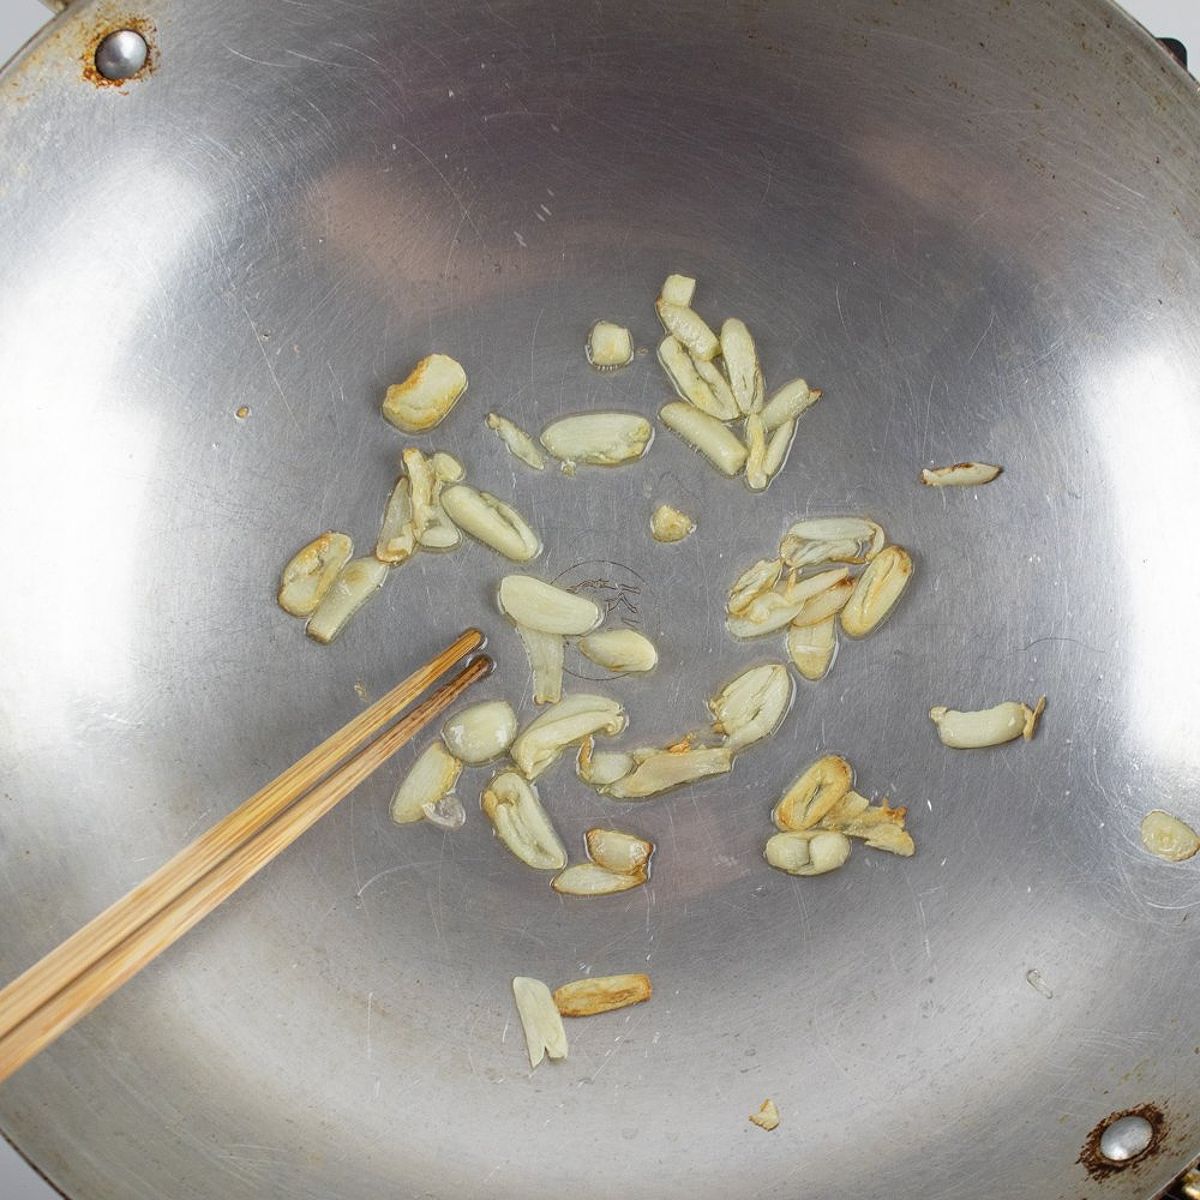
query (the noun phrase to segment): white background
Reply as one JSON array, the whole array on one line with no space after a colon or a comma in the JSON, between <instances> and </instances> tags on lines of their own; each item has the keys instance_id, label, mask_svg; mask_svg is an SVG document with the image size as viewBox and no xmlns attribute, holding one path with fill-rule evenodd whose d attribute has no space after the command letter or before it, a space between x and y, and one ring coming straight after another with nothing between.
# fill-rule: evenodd
<instances>
[{"instance_id":1,"label":"white background","mask_svg":"<svg viewBox=\"0 0 1200 1200\"><path fill-rule=\"evenodd\" d=\"M1156 36L1175 36L1188 47L1193 71L1200 73L1200 2L1196 0L1127 0L1126 7ZM40 26L50 14L37 0L0 0L0 62L7 60ZM57 1195L35 1175L0 1138L0 1199L5 1200L50 1200ZM5 169L0 162L0 174Z\"/></svg>"}]
</instances>

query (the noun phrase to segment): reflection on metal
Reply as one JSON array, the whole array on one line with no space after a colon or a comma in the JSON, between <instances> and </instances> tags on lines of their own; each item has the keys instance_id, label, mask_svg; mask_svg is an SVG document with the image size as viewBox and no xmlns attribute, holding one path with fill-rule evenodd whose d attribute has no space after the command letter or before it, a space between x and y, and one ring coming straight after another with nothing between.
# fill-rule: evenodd
<instances>
[{"instance_id":1,"label":"reflection on metal","mask_svg":"<svg viewBox=\"0 0 1200 1200\"><path fill-rule=\"evenodd\" d=\"M148 60L149 48L143 35L134 29L121 29L107 35L101 42L96 51L95 60L96 69L105 78L111 81L127 80L142 70Z\"/></svg>"},{"instance_id":2,"label":"reflection on metal","mask_svg":"<svg viewBox=\"0 0 1200 1200\"><path fill-rule=\"evenodd\" d=\"M1100 1153L1111 1162L1123 1163L1139 1157L1149 1148L1154 1135L1154 1128L1144 1116L1130 1115L1118 1119L1107 1126L1101 1135L1099 1143Z\"/></svg>"}]
</instances>

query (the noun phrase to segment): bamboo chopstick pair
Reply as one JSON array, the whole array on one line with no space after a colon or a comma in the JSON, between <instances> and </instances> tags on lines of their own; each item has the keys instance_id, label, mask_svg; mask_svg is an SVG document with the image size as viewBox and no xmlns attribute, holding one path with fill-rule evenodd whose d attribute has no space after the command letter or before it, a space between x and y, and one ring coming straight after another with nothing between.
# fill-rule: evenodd
<instances>
[{"instance_id":1,"label":"bamboo chopstick pair","mask_svg":"<svg viewBox=\"0 0 1200 1200\"><path fill-rule=\"evenodd\" d=\"M384 732L380 732L457 662L483 645L484 637L478 630L467 630L438 655L239 806L117 902L94 918L0 992L0 1083L155 958L307 830L477 680L491 672L493 662L485 655L472 658L460 671Z\"/></svg>"}]
</instances>

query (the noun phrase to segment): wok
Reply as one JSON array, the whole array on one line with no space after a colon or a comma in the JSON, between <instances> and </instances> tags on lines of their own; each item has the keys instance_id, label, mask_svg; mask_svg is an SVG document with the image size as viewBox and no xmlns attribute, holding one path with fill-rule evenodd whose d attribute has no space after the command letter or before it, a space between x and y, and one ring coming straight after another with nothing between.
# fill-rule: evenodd
<instances>
[{"instance_id":1,"label":"wok","mask_svg":"<svg viewBox=\"0 0 1200 1200\"><path fill-rule=\"evenodd\" d=\"M339 527L369 546L404 440L379 418L381 391L434 348L463 360L472 385L452 417L419 443L459 454L479 485L515 500L545 538L539 575L613 586L663 654L651 678L586 684L622 698L640 744L702 725L706 695L778 645L733 643L721 626L728 583L801 513L869 513L915 554L917 578L893 619L798 697L781 733L722 778L638 807L598 800L563 766L541 790L572 852L597 818L651 836L660 847L649 886L602 902L566 902L497 846L477 811L458 834L388 822L391 777L373 779L263 876L0 1091L3 1131L74 1200L594 1196L1149 1197L1200 1145L1200 1007L1195 1002L1200 868L1144 854L1137 825L1157 805L1200 824L1196 527L1200 438L1200 113L1193 80L1107 2L522 3L79 1L0 76L3 589L0 593L0 973L10 978L465 625L485 627L501 668L479 692L529 704L525 658L492 600L504 564L480 545L408 563L332 648L312 644L273 601L280 565L317 531ZM802 374L823 388L780 479L755 497L661 430L644 463L616 471L526 472L482 424L493 407L535 431L554 415L607 406L653 413L664 398L652 301L669 270L697 275L701 312L742 316L757 334L769 384ZM818 880L790 879L761 863L770 805L804 762L827 750L849 755L864 790L909 805L915 859L858 850L844 870ZM571 1026L571 1058L528 1072L507 981L645 969L656 983L651 1004ZM1046 693L1050 704L1036 741L973 754L940 747L926 715L931 703L969 708ZM1111 1114L1140 1108L1153 1118L1152 1149L1123 1170L1089 1157L1089 1139ZM587 368L581 343L598 316L627 322L646 355L612 375ZM116 86L90 69L99 38L132 23L150 42L148 68ZM915 483L920 466L966 458L1004 464L996 484L943 495ZM698 533L673 549L647 537L650 508L666 500L699 516ZM745 1120L769 1095L784 1118L770 1135Z\"/></svg>"}]
</instances>

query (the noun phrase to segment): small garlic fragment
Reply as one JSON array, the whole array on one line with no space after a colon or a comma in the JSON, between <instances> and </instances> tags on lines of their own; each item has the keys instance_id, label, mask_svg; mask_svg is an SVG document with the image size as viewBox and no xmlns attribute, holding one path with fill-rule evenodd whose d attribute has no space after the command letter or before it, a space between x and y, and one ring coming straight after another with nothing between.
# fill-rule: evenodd
<instances>
[{"instance_id":1,"label":"small garlic fragment","mask_svg":"<svg viewBox=\"0 0 1200 1200\"><path fill-rule=\"evenodd\" d=\"M780 1123L780 1115L778 1109L773 1100L767 1098L762 1104L757 1112L750 1115L748 1119L752 1123L767 1131L772 1131L777 1128Z\"/></svg>"},{"instance_id":2,"label":"small garlic fragment","mask_svg":"<svg viewBox=\"0 0 1200 1200\"><path fill-rule=\"evenodd\" d=\"M751 490L758 491L765 489L769 481L769 476L765 468L766 451L767 447L761 417L755 412L747 417L745 424L747 455L745 463L746 481Z\"/></svg>"},{"instance_id":3,"label":"small garlic fragment","mask_svg":"<svg viewBox=\"0 0 1200 1200\"><path fill-rule=\"evenodd\" d=\"M731 420L738 415L736 404L718 369L710 363L696 363L677 339L669 335L658 346L658 359L674 388L681 397L702 411L722 421ZM704 376L700 367L706 368L717 376L718 384L717 389Z\"/></svg>"},{"instance_id":4,"label":"small garlic fragment","mask_svg":"<svg viewBox=\"0 0 1200 1200\"><path fill-rule=\"evenodd\" d=\"M553 889L562 894L585 896L612 894L628 890L646 882L645 873L628 875L610 871L594 863L588 862L567 867L550 882Z\"/></svg>"},{"instance_id":5,"label":"small garlic fragment","mask_svg":"<svg viewBox=\"0 0 1200 1200\"><path fill-rule=\"evenodd\" d=\"M772 819L778 829L785 831L801 831L810 829L818 824L850 790L853 782L853 769L845 758L835 755L826 755L814 762L801 773L772 810Z\"/></svg>"},{"instance_id":6,"label":"small garlic fragment","mask_svg":"<svg viewBox=\"0 0 1200 1200\"><path fill-rule=\"evenodd\" d=\"M641 799L658 794L671 788L709 776L728 772L732 766L734 753L726 746L711 748L655 750L643 758L631 773L600 789L605 794L615 799Z\"/></svg>"},{"instance_id":7,"label":"small garlic fragment","mask_svg":"<svg viewBox=\"0 0 1200 1200\"><path fill-rule=\"evenodd\" d=\"M465 469L459 460L445 451L436 451L428 458L436 481L444 484L460 482L465 476Z\"/></svg>"},{"instance_id":8,"label":"small garlic fragment","mask_svg":"<svg viewBox=\"0 0 1200 1200\"><path fill-rule=\"evenodd\" d=\"M389 387L382 405L383 417L407 434L425 432L440 423L453 407L467 387L467 378L463 367L451 357L443 354L433 354L422 359L403 382Z\"/></svg>"},{"instance_id":9,"label":"small garlic fragment","mask_svg":"<svg viewBox=\"0 0 1200 1200\"><path fill-rule=\"evenodd\" d=\"M637 460L645 454L652 438L653 428L650 422L640 415L620 412L590 412L560 419L547 426L540 435L540 441L547 451L556 458L567 462L606 466L617 466Z\"/></svg>"},{"instance_id":10,"label":"small garlic fragment","mask_svg":"<svg viewBox=\"0 0 1200 1200\"><path fill-rule=\"evenodd\" d=\"M627 328L605 320L599 320L593 325L589 333L586 345L586 352L589 363L600 370L612 370L627 365L634 358L634 347L632 335Z\"/></svg>"},{"instance_id":11,"label":"small garlic fragment","mask_svg":"<svg viewBox=\"0 0 1200 1200\"><path fill-rule=\"evenodd\" d=\"M865 563L874 559L884 546L885 536L883 529L876 523L867 519L851 517L809 518L793 524L781 541L779 553L789 567L799 569L827 562Z\"/></svg>"},{"instance_id":12,"label":"small garlic fragment","mask_svg":"<svg viewBox=\"0 0 1200 1200\"><path fill-rule=\"evenodd\" d=\"M856 583L855 579L847 577L832 584L822 591L806 599L790 624L794 627L801 628L821 623L838 614L850 599Z\"/></svg>"},{"instance_id":13,"label":"small garlic fragment","mask_svg":"<svg viewBox=\"0 0 1200 1200\"><path fill-rule=\"evenodd\" d=\"M851 851L851 841L841 833L822 830L801 831L776 833L766 842L764 856L769 865L790 874L801 876L815 876L839 869L847 860Z\"/></svg>"},{"instance_id":14,"label":"small garlic fragment","mask_svg":"<svg viewBox=\"0 0 1200 1200\"><path fill-rule=\"evenodd\" d=\"M769 433L790 420L795 420L822 396L822 391L818 388L810 388L804 379L797 378L778 389L762 409L762 416L765 429Z\"/></svg>"},{"instance_id":15,"label":"small garlic fragment","mask_svg":"<svg viewBox=\"0 0 1200 1200\"><path fill-rule=\"evenodd\" d=\"M690 307L671 303L661 299L656 302L656 309L664 329L678 339L694 357L703 361L710 361L720 352L720 344L716 335L703 319Z\"/></svg>"},{"instance_id":16,"label":"small garlic fragment","mask_svg":"<svg viewBox=\"0 0 1200 1200\"><path fill-rule=\"evenodd\" d=\"M562 1016L573 1018L585 1017L619 1009L647 1001L651 998L652 988L649 976L640 973L600 977L587 977L561 986L553 992L553 999Z\"/></svg>"},{"instance_id":17,"label":"small garlic fragment","mask_svg":"<svg viewBox=\"0 0 1200 1200\"><path fill-rule=\"evenodd\" d=\"M801 675L811 681L819 681L829 672L835 659L838 646L835 617L830 617L823 621L805 626L792 626L788 632L786 642L789 657Z\"/></svg>"},{"instance_id":18,"label":"small garlic fragment","mask_svg":"<svg viewBox=\"0 0 1200 1200\"><path fill-rule=\"evenodd\" d=\"M714 732L723 736L725 748L736 752L772 734L790 708L794 690L791 676L784 665L768 664L749 669L730 682L720 693L709 701L708 706L715 720Z\"/></svg>"},{"instance_id":19,"label":"small garlic fragment","mask_svg":"<svg viewBox=\"0 0 1200 1200\"><path fill-rule=\"evenodd\" d=\"M399 825L421 820L425 816L424 805L435 804L453 790L462 769L462 763L448 751L442 742L434 741L422 751L396 789L390 805L391 819Z\"/></svg>"},{"instance_id":20,"label":"small garlic fragment","mask_svg":"<svg viewBox=\"0 0 1200 1200\"><path fill-rule=\"evenodd\" d=\"M536 704L557 703L562 697L565 643L562 635L543 632L518 623L516 628L524 647L531 671L533 683L533 699Z\"/></svg>"},{"instance_id":21,"label":"small garlic fragment","mask_svg":"<svg viewBox=\"0 0 1200 1200\"><path fill-rule=\"evenodd\" d=\"M541 541L525 520L511 507L488 493L478 491L469 485L459 483L445 489L441 497L442 504L449 518L461 529L506 557L519 562L529 561L537 556L542 548Z\"/></svg>"},{"instance_id":22,"label":"small garlic fragment","mask_svg":"<svg viewBox=\"0 0 1200 1200\"><path fill-rule=\"evenodd\" d=\"M1140 833L1142 844L1147 851L1167 861L1177 862L1192 858L1200 849L1200 838L1194 830L1180 819L1162 810L1154 809L1142 819Z\"/></svg>"},{"instance_id":23,"label":"small garlic fragment","mask_svg":"<svg viewBox=\"0 0 1200 1200\"><path fill-rule=\"evenodd\" d=\"M620 874L636 874L645 872L655 848L654 843L631 834L609 829L594 828L586 831L585 838L589 858L597 865Z\"/></svg>"},{"instance_id":24,"label":"small garlic fragment","mask_svg":"<svg viewBox=\"0 0 1200 1200\"><path fill-rule=\"evenodd\" d=\"M734 583L730 591L726 607L727 614L735 616L743 614L756 599L773 589L781 575L783 564L781 559L759 560L743 572Z\"/></svg>"},{"instance_id":25,"label":"small garlic fragment","mask_svg":"<svg viewBox=\"0 0 1200 1200\"><path fill-rule=\"evenodd\" d=\"M612 783L633 771L638 764L631 754L620 751L605 751L595 749L594 737L588 736L581 741L576 766L576 774L582 781L599 788Z\"/></svg>"},{"instance_id":26,"label":"small garlic fragment","mask_svg":"<svg viewBox=\"0 0 1200 1200\"><path fill-rule=\"evenodd\" d=\"M796 429L795 418L782 423L770 434L767 442L763 464L763 470L769 480L779 473L786 461Z\"/></svg>"},{"instance_id":27,"label":"small garlic fragment","mask_svg":"<svg viewBox=\"0 0 1200 1200\"><path fill-rule=\"evenodd\" d=\"M672 401L660 408L659 416L665 425L702 454L722 473L731 477L739 473L746 459L746 448L733 432L719 421L686 402Z\"/></svg>"},{"instance_id":28,"label":"small garlic fragment","mask_svg":"<svg viewBox=\"0 0 1200 1200\"><path fill-rule=\"evenodd\" d=\"M422 812L426 820L438 827L451 831L457 830L465 824L466 814L461 802L455 793L450 793L435 801L422 804Z\"/></svg>"},{"instance_id":29,"label":"small garlic fragment","mask_svg":"<svg viewBox=\"0 0 1200 1200\"><path fill-rule=\"evenodd\" d=\"M450 455L440 452L428 458L417 448L406 448L401 455L408 475L412 530L420 547L433 550L446 550L456 547L461 541L461 533L447 516L441 503L441 495L446 482L460 480L464 473L461 464Z\"/></svg>"},{"instance_id":30,"label":"small garlic fragment","mask_svg":"<svg viewBox=\"0 0 1200 1200\"><path fill-rule=\"evenodd\" d=\"M660 300L675 305L686 307L690 306L695 292L696 282L694 278L678 274L672 274L667 276L660 290Z\"/></svg>"},{"instance_id":31,"label":"small garlic fragment","mask_svg":"<svg viewBox=\"0 0 1200 1200\"><path fill-rule=\"evenodd\" d=\"M353 554L353 542L347 534L330 531L322 534L302 548L283 569L277 600L280 606L291 615L306 618L314 613Z\"/></svg>"},{"instance_id":32,"label":"small garlic fragment","mask_svg":"<svg viewBox=\"0 0 1200 1200\"><path fill-rule=\"evenodd\" d=\"M415 552L417 545L417 532L413 521L410 482L407 476L401 476L396 481L385 508L374 553L379 560L390 565L396 565L405 561Z\"/></svg>"},{"instance_id":33,"label":"small garlic fragment","mask_svg":"<svg viewBox=\"0 0 1200 1200\"><path fill-rule=\"evenodd\" d=\"M1002 472L1002 468L991 464L972 462L963 462L951 466L922 469L921 482L926 485L934 487L955 486L979 486L992 481Z\"/></svg>"},{"instance_id":34,"label":"small garlic fragment","mask_svg":"<svg viewBox=\"0 0 1200 1200\"><path fill-rule=\"evenodd\" d=\"M522 862L538 870L559 870L567 864L567 852L540 800L534 787L514 771L504 771L493 778L481 794L481 809L492 825L497 838Z\"/></svg>"},{"instance_id":35,"label":"small garlic fragment","mask_svg":"<svg viewBox=\"0 0 1200 1200\"><path fill-rule=\"evenodd\" d=\"M516 733L518 720L512 707L505 699L476 703L452 715L443 725L442 736L449 750L461 761L472 766L488 762L508 750Z\"/></svg>"},{"instance_id":36,"label":"small garlic fragment","mask_svg":"<svg viewBox=\"0 0 1200 1200\"><path fill-rule=\"evenodd\" d=\"M512 744L510 756L527 778L533 779L559 758L565 747L591 734L602 733L610 736L620 733L625 727L627 720L625 711L619 703L602 696L580 693L563 699L545 711L524 728Z\"/></svg>"},{"instance_id":37,"label":"small garlic fragment","mask_svg":"<svg viewBox=\"0 0 1200 1200\"><path fill-rule=\"evenodd\" d=\"M669 544L679 542L691 534L696 528L696 522L682 511L667 504L661 504L653 513L651 519L651 530L653 538L661 543Z\"/></svg>"},{"instance_id":38,"label":"small garlic fragment","mask_svg":"<svg viewBox=\"0 0 1200 1200\"><path fill-rule=\"evenodd\" d=\"M876 556L858 578L854 589L840 616L843 631L855 638L865 637L876 629L890 613L912 577L913 563L908 553L900 546L888 545Z\"/></svg>"},{"instance_id":39,"label":"small garlic fragment","mask_svg":"<svg viewBox=\"0 0 1200 1200\"><path fill-rule=\"evenodd\" d=\"M720 336L720 352L739 411L743 414L759 413L763 406L764 380L754 340L744 322L737 318L729 318L722 324Z\"/></svg>"},{"instance_id":40,"label":"small garlic fragment","mask_svg":"<svg viewBox=\"0 0 1200 1200\"><path fill-rule=\"evenodd\" d=\"M727 618L726 627L733 636L743 639L758 637L775 632L789 624L801 613L807 601L839 586L848 575L848 568L838 567L803 578L789 581L782 591L767 591L755 598L738 614Z\"/></svg>"},{"instance_id":41,"label":"small garlic fragment","mask_svg":"<svg viewBox=\"0 0 1200 1200\"><path fill-rule=\"evenodd\" d=\"M544 456L530 435L510 420L492 411L486 416L485 421L488 427L495 431L510 453L535 470L543 470L545 465Z\"/></svg>"},{"instance_id":42,"label":"small garlic fragment","mask_svg":"<svg viewBox=\"0 0 1200 1200\"><path fill-rule=\"evenodd\" d=\"M515 977L512 982L514 997L524 1034L531 1068L536 1068L547 1054L552 1061L566 1059L568 1055L567 1039L561 1016L548 987L541 981L526 977Z\"/></svg>"},{"instance_id":43,"label":"small garlic fragment","mask_svg":"<svg viewBox=\"0 0 1200 1200\"><path fill-rule=\"evenodd\" d=\"M936 727L939 738L945 745L954 748L981 748L1003 744L1021 736L1027 741L1032 738L1045 703L1045 697L1041 697L1033 709L1022 703L1007 701L985 710L960 711L941 706L932 707L929 714Z\"/></svg>"},{"instance_id":44,"label":"small garlic fragment","mask_svg":"<svg viewBox=\"0 0 1200 1200\"><path fill-rule=\"evenodd\" d=\"M571 592L528 575L514 573L505 576L499 585L498 598L501 610L517 623L543 632L571 636L587 634L599 625L603 615L599 606L588 597Z\"/></svg>"},{"instance_id":45,"label":"small garlic fragment","mask_svg":"<svg viewBox=\"0 0 1200 1200\"><path fill-rule=\"evenodd\" d=\"M309 637L324 644L332 642L355 614L381 586L388 572L388 566L371 555L350 560L341 570L307 623L305 631Z\"/></svg>"},{"instance_id":46,"label":"small garlic fragment","mask_svg":"<svg viewBox=\"0 0 1200 1200\"><path fill-rule=\"evenodd\" d=\"M866 798L851 790L829 810L819 823L819 828L841 833L850 838L860 838L870 847L906 857L916 852L913 840L904 828L907 809L902 806L891 808L885 799L878 805L871 805Z\"/></svg>"},{"instance_id":47,"label":"small garlic fragment","mask_svg":"<svg viewBox=\"0 0 1200 1200\"><path fill-rule=\"evenodd\" d=\"M651 671L659 661L657 651L652 642L642 634L630 629L616 629L597 632L583 637L579 643L579 649L590 661L611 671L623 673L639 673Z\"/></svg>"}]
</instances>

